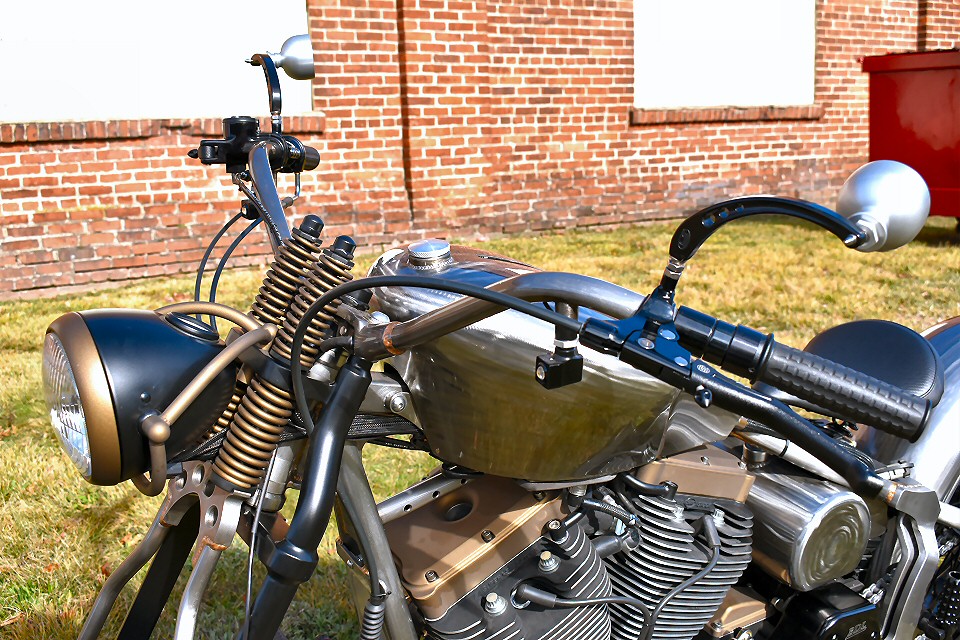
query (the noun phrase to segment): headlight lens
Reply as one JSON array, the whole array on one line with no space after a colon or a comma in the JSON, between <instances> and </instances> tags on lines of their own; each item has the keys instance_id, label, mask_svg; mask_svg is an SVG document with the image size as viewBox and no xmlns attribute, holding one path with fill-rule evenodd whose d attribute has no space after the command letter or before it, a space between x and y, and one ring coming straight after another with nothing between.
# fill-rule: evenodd
<instances>
[{"instance_id":1,"label":"headlight lens","mask_svg":"<svg viewBox=\"0 0 960 640\"><path fill-rule=\"evenodd\" d=\"M92 473L92 463L86 419L82 405L76 379L62 343L58 337L52 333L47 333L45 339L42 370L45 397L54 429L69 457L78 468L85 479L90 480Z\"/></svg>"}]
</instances>

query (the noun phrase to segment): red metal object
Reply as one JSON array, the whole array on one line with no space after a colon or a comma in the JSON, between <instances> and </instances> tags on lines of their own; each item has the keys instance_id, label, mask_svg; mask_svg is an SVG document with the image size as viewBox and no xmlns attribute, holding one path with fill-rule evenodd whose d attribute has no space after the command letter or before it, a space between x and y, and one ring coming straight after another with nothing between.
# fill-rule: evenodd
<instances>
[{"instance_id":1,"label":"red metal object","mask_svg":"<svg viewBox=\"0 0 960 640\"><path fill-rule=\"evenodd\" d=\"M931 215L960 217L960 50L950 50L865 57L861 68L870 74L869 109L869 124L870 160L888 159L900 161L916 169L926 181L931 191Z\"/></svg>"}]
</instances>

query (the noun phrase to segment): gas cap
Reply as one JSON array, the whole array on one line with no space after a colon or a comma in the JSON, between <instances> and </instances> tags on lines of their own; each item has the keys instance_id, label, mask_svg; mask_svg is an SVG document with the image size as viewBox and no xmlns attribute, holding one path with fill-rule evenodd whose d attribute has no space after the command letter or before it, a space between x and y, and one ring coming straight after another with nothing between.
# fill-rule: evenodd
<instances>
[{"instance_id":1,"label":"gas cap","mask_svg":"<svg viewBox=\"0 0 960 640\"><path fill-rule=\"evenodd\" d=\"M446 240L432 238L418 241L409 245L408 250L410 264L415 268L420 269L440 269L452 262L452 258L450 244Z\"/></svg>"}]
</instances>

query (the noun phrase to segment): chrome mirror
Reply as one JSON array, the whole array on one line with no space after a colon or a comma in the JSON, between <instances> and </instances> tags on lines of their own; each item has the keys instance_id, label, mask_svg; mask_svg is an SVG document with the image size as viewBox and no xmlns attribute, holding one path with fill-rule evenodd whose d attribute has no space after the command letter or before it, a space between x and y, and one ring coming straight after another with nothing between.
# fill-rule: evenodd
<instances>
[{"instance_id":1,"label":"chrome mirror","mask_svg":"<svg viewBox=\"0 0 960 640\"><path fill-rule=\"evenodd\" d=\"M282 68L290 78L298 80L307 80L315 78L314 57L310 36L306 34L289 37L282 45L280 53L273 53L269 54L278 68Z\"/></svg>"},{"instance_id":2,"label":"chrome mirror","mask_svg":"<svg viewBox=\"0 0 960 640\"><path fill-rule=\"evenodd\" d=\"M930 207L930 194L926 183L917 171L902 163L890 160L879 160L867 164L859 168L846 180L838 196L837 211L866 233L868 239L856 249L866 252L893 250L913 240L926 222Z\"/></svg>"}]
</instances>

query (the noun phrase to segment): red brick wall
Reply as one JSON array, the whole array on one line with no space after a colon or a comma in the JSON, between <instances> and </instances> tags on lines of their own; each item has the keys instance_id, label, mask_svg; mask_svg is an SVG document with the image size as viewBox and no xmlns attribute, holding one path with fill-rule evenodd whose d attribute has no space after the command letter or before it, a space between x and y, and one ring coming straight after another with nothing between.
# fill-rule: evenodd
<instances>
[{"instance_id":1,"label":"red brick wall","mask_svg":"<svg viewBox=\"0 0 960 640\"><path fill-rule=\"evenodd\" d=\"M304 195L293 216L317 212L328 222L328 236L350 232L363 245L385 245L423 235L470 236L624 223L682 215L708 203L737 194L771 192L831 203L838 184L867 154L867 78L857 60L863 55L957 46L960 12L955 0L821 0L818 4L816 105L808 108L633 111L632 0L563 1L559 0L370 0L362 4L345 0L307 0L318 74L313 86L316 117L294 119L287 128L321 151L321 166L304 179ZM204 168L184 155L202 137L218 137L217 121L151 121L0 126L0 293L2 297L33 295L62 287L193 270L208 238L236 210L239 196L219 169ZM268 247L259 232L236 264L264 261Z\"/></svg>"},{"instance_id":2,"label":"red brick wall","mask_svg":"<svg viewBox=\"0 0 960 640\"><path fill-rule=\"evenodd\" d=\"M956 48L960 48L960 3L955 0L920 0L919 49L927 51Z\"/></svg>"}]
</instances>

